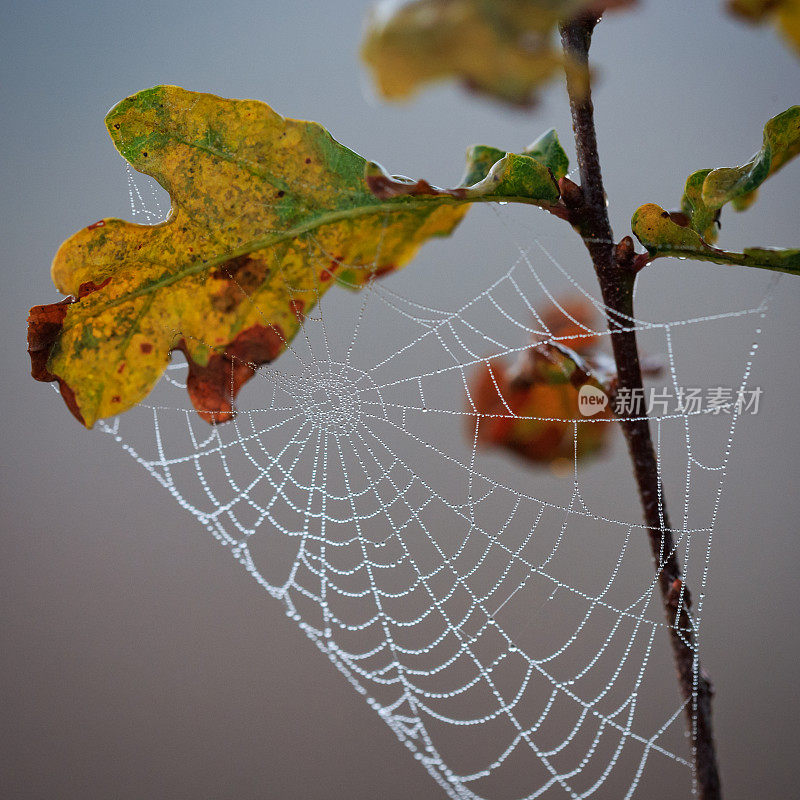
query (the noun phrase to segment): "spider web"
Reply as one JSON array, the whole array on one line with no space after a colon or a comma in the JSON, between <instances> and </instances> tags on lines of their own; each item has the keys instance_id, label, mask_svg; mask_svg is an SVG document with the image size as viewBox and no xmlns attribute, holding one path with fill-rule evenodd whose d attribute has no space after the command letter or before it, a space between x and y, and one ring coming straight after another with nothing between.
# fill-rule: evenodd
<instances>
[{"instance_id":1,"label":"spider web","mask_svg":"<svg viewBox=\"0 0 800 800\"><path fill-rule=\"evenodd\" d=\"M172 363L153 395L128 414L99 424L274 597L451 798L675 797L675 786L692 787L691 739L684 732L685 705L675 689L667 643L669 631L637 505L609 495L608 466L577 461L556 473L537 471L478 444L479 427L488 421L474 405L469 380L483 364L527 350L532 339L558 341L543 322L542 307L569 316L557 297L564 288L580 292L602 312L604 308L536 240L519 245L513 266L488 278L482 291L453 309L430 304L422 279L414 292L397 292L397 278L424 267L414 263L402 275L370 282L358 295L333 288L307 317L302 330L277 361L261 369L240 395L236 419L211 428L191 409L185 390L186 364ZM651 417L660 471L685 490L670 533L696 600L684 638L698 647L713 533L740 408L731 405L720 413L680 410ZM678 356L685 344L742 345L736 364L724 364L735 377L733 391L746 389L766 302L748 308L668 322L629 319L648 351L665 354L667 386L687 385ZM133 211L154 222L160 214L128 173ZM577 414L571 424L575 454L582 425L619 425ZM333 257L308 233L308 251L324 268ZM588 336L608 337L608 331L582 326Z\"/></svg>"}]
</instances>

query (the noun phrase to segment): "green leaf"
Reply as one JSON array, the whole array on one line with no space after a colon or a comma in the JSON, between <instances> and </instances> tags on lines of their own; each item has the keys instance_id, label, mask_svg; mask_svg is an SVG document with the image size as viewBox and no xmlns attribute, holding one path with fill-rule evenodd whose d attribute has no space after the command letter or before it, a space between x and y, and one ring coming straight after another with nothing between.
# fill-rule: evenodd
<instances>
[{"instance_id":1,"label":"green leaf","mask_svg":"<svg viewBox=\"0 0 800 800\"><path fill-rule=\"evenodd\" d=\"M466 161L466 169L460 185L470 185L477 184L487 176L493 165L506 155L506 151L494 147L482 145L474 145L467 150Z\"/></svg>"},{"instance_id":2,"label":"green leaf","mask_svg":"<svg viewBox=\"0 0 800 800\"><path fill-rule=\"evenodd\" d=\"M261 364L277 359L300 329L305 315L335 282L356 287L405 265L429 237L450 235L473 201L504 199L544 204L558 201L558 189L548 168L534 158L485 148L469 168L481 179L453 190L435 189L423 181L407 183L391 178L337 141L317 123L286 119L259 101L227 99L161 85L128 97L109 112L105 122L117 150L139 171L152 176L171 194L172 206L168 220L152 227L108 218L78 231L59 248L51 270L57 289L69 296L63 302L32 308L29 320L29 350L35 379L58 382L66 405L85 426L133 407L153 389L175 350L183 351L189 366L187 391L199 413L210 423L232 419L235 395ZM380 197L372 190L383 180L388 188Z\"/></svg>"},{"instance_id":3,"label":"green leaf","mask_svg":"<svg viewBox=\"0 0 800 800\"><path fill-rule=\"evenodd\" d=\"M686 216L692 228L700 234L703 238L709 242L715 241L717 236L717 223L719 219L719 209L710 208L703 202L702 195L703 184L711 169L703 169L693 173L687 178L681 203L681 210Z\"/></svg>"},{"instance_id":4,"label":"green leaf","mask_svg":"<svg viewBox=\"0 0 800 800\"><path fill-rule=\"evenodd\" d=\"M556 181L565 176L568 169L569 163L568 157L562 146L554 129L550 129L524 150L521 154L534 159L548 169ZM467 152L467 165L465 173L460 185L467 186L477 184L486 178L493 166L505 156L507 152L493 147L482 145L474 145ZM544 181L547 185L547 195L551 192L549 181L544 180L544 173L540 171Z\"/></svg>"},{"instance_id":5,"label":"green leaf","mask_svg":"<svg viewBox=\"0 0 800 800\"><path fill-rule=\"evenodd\" d=\"M692 228L675 222L671 214L655 204L647 204L637 209L632 218L632 231L652 257L671 256L724 264L748 266L800 275L800 249L788 249L747 248L741 253L725 251L711 246Z\"/></svg>"},{"instance_id":6,"label":"green leaf","mask_svg":"<svg viewBox=\"0 0 800 800\"><path fill-rule=\"evenodd\" d=\"M389 175L378 163L370 162L366 169L366 180L372 191L379 197L386 199L401 197L447 197L469 202L492 200L527 203L546 207L555 204L560 196L558 185L549 168L539 160L529 155L509 153L479 145L468 151L467 179L474 179L478 181L470 184L463 183L453 189L444 189L433 186L424 180L414 181L406 177ZM487 168L489 161L499 154L500 158Z\"/></svg>"},{"instance_id":7,"label":"green leaf","mask_svg":"<svg viewBox=\"0 0 800 800\"><path fill-rule=\"evenodd\" d=\"M751 194L769 177L774 174L790 160L800 153L800 106L793 106L767 122L764 128L762 148L745 165L733 168L720 168L712 170L705 178L702 188L702 200L709 208L721 208L724 204Z\"/></svg>"},{"instance_id":8,"label":"green leaf","mask_svg":"<svg viewBox=\"0 0 800 800\"><path fill-rule=\"evenodd\" d=\"M536 159L549 168L556 180L566 176L569 166L569 161L554 129L550 129L525 149L524 153Z\"/></svg>"},{"instance_id":9,"label":"green leaf","mask_svg":"<svg viewBox=\"0 0 800 800\"><path fill-rule=\"evenodd\" d=\"M429 82L454 77L474 91L517 106L530 106L535 102L537 90L565 67L560 49L553 46L553 34L559 21L584 12L602 13L599 8L628 5L633 0L599 3L595 0L414 0L402 4L378 5L369 18L361 55L369 66L381 94L388 99L405 99Z\"/></svg>"},{"instance_id":10,"label":"green leaf","mask_svg":"<svg viewBox=\"0 0 800 800\"><path fill-rule=\"evenodd\" d=\"M717 225L721 208L728 203L740 211L750 207L760 186L800 152L800 106L793 106L767 122L764 128L762 148L745 164L737 167L698 170L690 175L686 182L681 203L681 212L671 213L654 204L643 205L633 214L632 231L647 249L651 259L661 256L673 256L711 261L716 263L749 266L795 274L800 273L799 250L791 249L747 248L740 253L723 250L712 246L717 236Z\"/></svg>"},{"instance_id":11,"label":"green leaf","mask_svg":"<svg viewBox=\"0 0 800 800\"><path fill-rule=\"evenodd\" d=\"M691 227L707 241L712 243L716 238L717 233L715 224L719 217L719 210L729 201L737 211L745 210L754 202L758 188L789 161L800 153L800 106L794 106L766 122L764 129L762 147L745 165L731 168L704 169L694 172L687 179L680 208L688 216Z\"/></svg>"}]
</instances>

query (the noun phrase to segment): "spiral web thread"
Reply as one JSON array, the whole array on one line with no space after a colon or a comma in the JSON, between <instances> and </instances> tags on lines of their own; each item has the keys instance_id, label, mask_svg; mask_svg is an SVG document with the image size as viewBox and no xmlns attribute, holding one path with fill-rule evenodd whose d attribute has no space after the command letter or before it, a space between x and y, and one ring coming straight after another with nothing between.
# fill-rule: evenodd
<instances>
[{"instance_id":1,"label":"spiral web thread","mask_svg":"<svg viewBox=\"0 0 800 800\"><path fill-rule=\"evenodd\" d=\"M471 402L470 376L488 360L526 350L532 336L556 341L537 312L543 302L564 312L549 284L558 281L582 292L570 275L537 243L521 250L516 263L460 309L446 310L396 293L389 279L373 281L357 295L334 288L307 317L304 327L280 359L261 369L243 392L235 420L212 428L196 417L185 393L185 364L172 364L154 395L126 416L99 424L224 546L330 660L451 798L658 797L647 775L670 786L691 786L691 742L683 732L684 706L676 691L666 646L668 630L643 527L630 504L630 519L614 518L615 501L602 501L609 479L603 467L586 467L576 459L562 477L545 476L477 444L483 419ZM694 643L698 643L712 539L739 409L731 406L720 413L682 411L651 417L660 469L667 435L682 465L685 495L672 536L695 600L690 616ZM755 318L755 332L766 312L766 302L747 310L669 322L629 321L654 351L666 353L668 381L677 389L682 378L674 342L682 335L725 338L729 325ZM722 430L713 459L698 456L694 438L712 423ZM576 452L580 426L616 423L579 416L569 421ZM756 345L751 346L734 388L746 389ZM309 233L309 249L325 267L332 258ZM692 507L698 493L706 500L696 515ZM608 337L607 331L586 329L586 336ZM136 424L146 432L136 444Z\"/></svg>"}]
</instances>

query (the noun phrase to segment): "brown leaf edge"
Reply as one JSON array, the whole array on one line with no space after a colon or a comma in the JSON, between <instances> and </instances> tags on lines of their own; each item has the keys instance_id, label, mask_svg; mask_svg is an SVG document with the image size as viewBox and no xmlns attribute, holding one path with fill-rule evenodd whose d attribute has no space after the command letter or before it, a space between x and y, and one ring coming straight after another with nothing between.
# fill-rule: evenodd
<instances>
[{"instance_id":1,"label":"brown leaf edge","mask_svg":"<svg viewBox=\"0 0 800 800\"><path fill-rule=\"evenodd\" d=\"M279 326L254 325L238 334L223 351L212 354L206 366L201 366L190 358L184 338L170 352L181 351L186 358L188 365L187 388L191 401L201 417L211 424L227 422L236 417L234 402L242 386L253 377L259 367L274 360L285 348L285 338Z\"/></svg>"},{"instance_id":2,"label":"brown leaf edge","mask_svg":"<svg viewBox=\"0 0 800 800\"><path fill-rule=\"evenodd\" d=\"M49 372L47 368L51 352L60 336L68 306L75 301L75 297L68 297L56 303L34 306L29 310L27 335L28 351L31 362L31 375L35 380L43 382L58 382L60 394L68 408L81 424L85 424L72 389L64 380Z\"/></svg>"},{"instance_id":3,"label":"brown leaf edge","mask_svg":"<svg viewBox=\"0 0 800 800\"><path fill-rule=\"evenodd\" d=\"M183 352L188 365L187 388L193 406L207 423L214 424L230 421L235 415L234 402L243 385L252 378L259 367L274 360L283 351L286 341L282 330L276 325L254 325L238 334L231 342L211 355L206 365L201 365L190 357L185 339L181 338L169 351L170 356L175 351ZM60 392L69 410L81 424L85 424L72 389L66 381L50 372L47 367L53 350L59 340L69 305L106 285L110 278L98 286L91 281L81 285L77 297L71 296L55 303L34 306L29 311L27 341L33 379L43 382L58 382ZM302 308L296 308L295 313L302 316Z\"/></svg>"}]
</instances>

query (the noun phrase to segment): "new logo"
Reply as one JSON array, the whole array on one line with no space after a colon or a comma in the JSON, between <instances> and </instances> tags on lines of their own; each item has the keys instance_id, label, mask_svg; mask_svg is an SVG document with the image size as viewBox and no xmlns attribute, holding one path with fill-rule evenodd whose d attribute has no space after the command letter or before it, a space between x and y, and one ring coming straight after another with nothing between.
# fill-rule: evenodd
<instances>
[{"instance_id":1,"label":"new logo","mask_svg":"<svg viewBox=\"0 0 800 800\"><path fill-rule=\"evenodd\" d=\"M591 417L603 411L607 406L609 401L606 393L597 387L587 383L580 387L578 395L578 406L580 414L585 417Z\"/></svg>"}]
</instances>

